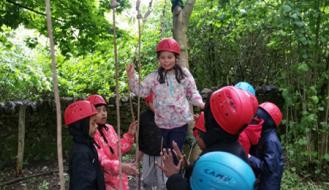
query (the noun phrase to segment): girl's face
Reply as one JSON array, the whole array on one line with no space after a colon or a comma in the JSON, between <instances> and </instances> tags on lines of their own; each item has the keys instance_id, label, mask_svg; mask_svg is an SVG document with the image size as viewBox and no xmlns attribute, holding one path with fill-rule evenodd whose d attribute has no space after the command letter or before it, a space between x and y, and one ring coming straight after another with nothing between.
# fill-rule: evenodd
<instances>
[{"instance_id":1,"label":"girl's face","mask_svg":"<svg viewBox=\"0 0 329 190\"><path fill-rule=\"evenodd\" d=\"M96 117L98 116L94 115L90 117L89 124L89 134L92 138L93 137L96 131L98 126L96 122Z\"/></svg>"},{"instance_id":2,"label":"girl's face","mask_svg":"<svg viewBox=\"0 0 329 190\"><path fill-rule=\"evenodd\" d=\"M171 52L163 51L164 52L160 52L160 54L158 58L160 65L164 70L168 71L172 69L175 65L176 63L176 59L175 54Z\"/></svg>"},{"instance_id":3,"label":"girl's face","mask_svg":"<svg viewBox=\"0 0 329 190\"><path fill-rule=\"evenodd\" d=\"M96 122L97 124L104 125L107 121L107 109L105 105L100 105L102 106L98 106L96 107L97 111L96 118Z\"/></svg>"}]
</instances>

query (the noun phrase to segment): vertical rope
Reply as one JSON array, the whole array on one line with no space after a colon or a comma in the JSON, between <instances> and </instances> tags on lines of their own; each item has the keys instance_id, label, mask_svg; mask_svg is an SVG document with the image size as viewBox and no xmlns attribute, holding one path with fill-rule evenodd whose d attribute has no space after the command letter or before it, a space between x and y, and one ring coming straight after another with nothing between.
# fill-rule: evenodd
<instances>
[{"instance_id":1,"label":"vertical rope","mask_svg":"<svg viewBox=\"0 0 329 190\"><path fill-rule=\"evenodd\" d=\"M121 143L121 139L120 141L121 135L120 116L120 103L119 84L119 70L118 57L116 39L116 20L115 18L116 8L118 5L117 1L116 0L112 0L111 5L112 11L113 15L112 13L113 25L112 23L113 29L113 42L114 48L115 74L116 86L115 90L116 94L116 104L117 124L117 134L119 138L118 144L119 164L119 168L120 184L119 189L121 190L122 188L122 162Z\"/></svg>"},{"instance_id":2,"label":"vertical rope","mask_svg":"<svg viewBox=\"0 0 329 190\"><path fill-rule=\"evenodd\" d=\"M138 20L138 44L137 49L136 62L138 70L139 79L138 80L138 94L140 94L141 74L141 62L140 58L141 50L141 41L142 31L141 20L145 23L147 18L150 14L153 1L154 0L152 0L149 2L149 6L147 11L143 17L140 11L140 5L141 1L140 0L136 0L137 22ZM136 131L136 151L135 155L137 161L138 160L139 146L139 127L138 127ZM140 190L141 188L141 180L139 163L138 161L136 164L139 172L137 179L137 189ZM138 96L137 118L137 126L139 126L140 117L140 96Z\"/></svg>"},{"instance_id":3,"label":"vertical rope","mask_svg":"<svg viewBox=\"0 0 329 190\"><path fill-rule=\"evenodd\" d=\"M141 47L141 23L140 21L142 17L140 11L139 6L140 8L140 0L137 0L136 3L137 18L138 24L138 42L136 62L137 64L139 78L138 79L138 94L140 94L141 75L140 57ZM139 127L138 128L136 131L136 151L135 156L137 161L139 149ZM141 179L139 163L136 163L139 172L137 180L137 190L140 190L141 186ZM137 105L138 103L137 110L137 126L140 126L139 124L140 118L140 96L138 96L138 100Z\"/></svg>"},{"instance_id":4,"label":"vertical rope","mask_svg":"<svg viewBox=\"0 0 329 190\"><path fill-rule=\"evenodd\" d=\"M165 23L166 11L167 1L165 0L164 5L162 11L161 23L160 34L160 39L162 39L164 37L165 33Z\"/></svg>"},{"instance_id":5,"label":"vertical rope","mask_svg":"<svg viewBox=\"0 0 329 190\"><path fill-rule=\"evenodd\" d=\"M61 108L59 95L58 84L56 65L56 60L54 43L53 32L51 16L51 9L50 0L45 0L46 8L47 25L49 41L50 45L50 50L52 62L51 63L52 72L53 84L56 107L57 128L57 148L58 164L59 172L60 186L60 190L64 190L65 189L64 170L63 164L62 143L62 127Z\"/></svg>"}]
</instances>

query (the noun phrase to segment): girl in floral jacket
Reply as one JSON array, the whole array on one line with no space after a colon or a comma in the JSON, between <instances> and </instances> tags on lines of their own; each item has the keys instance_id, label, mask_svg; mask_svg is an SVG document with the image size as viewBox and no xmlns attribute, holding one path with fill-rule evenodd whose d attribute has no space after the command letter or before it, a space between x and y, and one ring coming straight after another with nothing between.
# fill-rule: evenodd
<instances>
[{"instance_id":1,"label":"girl in floral jacket","mask_svg":"<svg viewBox=\"0 0 329 190\"><path fill-rule=\"evenodd\" d=\"M153 72L147 76L139 86L138 77L135 73L134 65L130 64L127 68L127 72L129 80L129 85L132 91L139 96L145 97L152 92L154 93L154 103L155 123L160 129L163 140L163 146L166 148L171 148L172 141L175 141L178 145L180 149L182 149L187 131L187 124L194 119L189 107L189 103L202 109L204 108L204 103L198 91L193 77L186 67L185 69L179 65L177 60L180 53L180 46L174 39L166 38L159 42L156 49L158 61L160 65L157 71Z\"/></svg>"}]
</instances>

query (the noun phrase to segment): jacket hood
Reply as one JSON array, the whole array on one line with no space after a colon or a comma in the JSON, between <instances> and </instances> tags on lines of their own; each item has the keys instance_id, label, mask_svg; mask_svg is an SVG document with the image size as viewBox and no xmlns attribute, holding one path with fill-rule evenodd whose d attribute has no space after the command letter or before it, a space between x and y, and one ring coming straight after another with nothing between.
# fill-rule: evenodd
<instances>
[{"instance_id":1,"label":"jacket hood","mask_svg":"<svg viewBox=\"0 0 329 190\"><path fill-rule=\"evenodd\" d=\"M89 135L89 118L85 118L85 119L80 120L74 123L69 126L69 133L73 136L73 140L78 143L88 144L92 143L92 139Z\"/></svg>"}]
</instances>

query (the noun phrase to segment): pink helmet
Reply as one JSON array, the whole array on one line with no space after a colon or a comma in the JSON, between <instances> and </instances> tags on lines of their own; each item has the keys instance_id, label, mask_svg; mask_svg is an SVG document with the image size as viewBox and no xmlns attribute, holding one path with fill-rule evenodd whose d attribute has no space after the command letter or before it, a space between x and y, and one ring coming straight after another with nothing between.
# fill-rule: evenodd
<instances>
[{"instance_id":1,"label":"pink helmet","mask_svg":"<svg viewBox=\"0 0 329 190\"><path fill-rule=\"evenodd\" d=\"M69 125L83 119L87 118L96 114L97 114L97 111L93 104L92 105L89 101L83 100L79 100L81 101L77 101L71 104L65 109L64 114L64 121L65 125Z\"/></svg>"},{"instance_id":2,"label":"pink helmet","mask_svg":"<svg viewBox=\"0 0 329 190\"><path fill-rule=\"evenodd\" d=\"M158 44L156 48L156 52L166 51L175 53L179 55L180 53L180 46L177 42L177 41L171 38L165 38L161 40Z\"/></svg>"},{"instance_id":3,"label":"pink helmet","mask_svg":"<svg viewBox=\"0 0 329 190\"><path fill-rule=\"evenodd\" d=\"M107 104L103 97L99 95L91 95L86 99L95 106L100 105L107 105Z\"/></svg>"},{"instance_id":4,"label":"pink helmet","mask_svg":"<svg viewBox=\"0 0 329 190\"><path fill-rule=\"evenodd\" d=\"M270 116L276 125L276 127L279 126L280 122L281 122L282 118L283 117L281 112L279 108L274 104L270 102L265 102L261 104L260 103L259 107L266 111Z\"/></svg>"},{"instance_id":5,"label":"pink helmet","mask_svg":"<svg viewBox=\"0 0 329 190\"><path fill-rule=\"evenodd\" d=\"M252 98L253 95L247 92L232 86L226 86L216 91L211 95L210 100L210 109L213 116L217 123L228 133L234 135L238 134L245 126L249 124L255 114L255 109L253 104L255 104L255 99Z\"/></svg>"}]
</instances>

